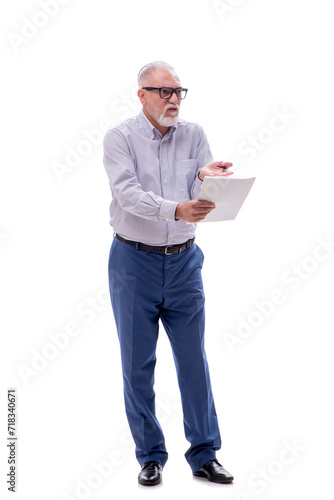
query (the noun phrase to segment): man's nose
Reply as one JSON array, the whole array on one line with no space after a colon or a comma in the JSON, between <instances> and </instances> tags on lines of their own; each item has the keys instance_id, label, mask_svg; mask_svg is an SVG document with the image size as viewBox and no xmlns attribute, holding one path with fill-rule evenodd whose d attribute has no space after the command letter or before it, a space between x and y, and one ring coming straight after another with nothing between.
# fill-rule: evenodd
<instances>
[{"instance_id":1,"label":"man's nose","mask_svg":"<svg viewBox=\"0 0 334 500\"><path fill-rule=\"evenodd\" d=\"M178 103L179 100L176 95L174 91L169 99L169 103L170 102L174 104Z\"/></svg>"}]
</instances>

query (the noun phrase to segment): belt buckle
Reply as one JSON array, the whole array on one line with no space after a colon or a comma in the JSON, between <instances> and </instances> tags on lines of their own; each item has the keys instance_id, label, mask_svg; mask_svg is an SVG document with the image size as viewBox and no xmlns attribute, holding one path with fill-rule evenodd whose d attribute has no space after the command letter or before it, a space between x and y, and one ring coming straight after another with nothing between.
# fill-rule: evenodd
<instances>
[{"instance_id":1,"label":"belt buckle","mask_svg":"<svg viewBox=\"0 0 334 500\"><path fill-rule=\"evenodd\" d=\"M174 245L169 245L165 247L165 252L163 252L167 255L172 255L175 253L173 252L168 252L168 248L173 248Z\"/></svg>"}]
</instances>

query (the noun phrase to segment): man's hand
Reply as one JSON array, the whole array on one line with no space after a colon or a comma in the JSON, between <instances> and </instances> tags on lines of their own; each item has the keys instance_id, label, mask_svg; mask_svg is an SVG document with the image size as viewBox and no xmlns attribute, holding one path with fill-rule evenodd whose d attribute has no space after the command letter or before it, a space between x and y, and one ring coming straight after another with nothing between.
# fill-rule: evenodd
<instances>
[{"instance_id":1,"label":"man's hand","mask_svg":"<svg viewBox=\"0 0 334 500\"><path fill-rule=\"evenodd\" d=\"M225 176L225 177L229 176L233 174L234 173L226 170L231 167L233 164L229 162L215 161L217 162L212 162L204 166L199 172L198 176L201 181L205 180L204 179L204 176Z\"/></svg>"},{"instance_id":2,"label":"man's hand","mask_svg":"<svg viewBox=\"0 0 334 500\"><path fill-rule=\"evenodd\" d=\"M175 219L177 220L181 219L191 223L196 223L202 220L215 208L215 204L211 202L207 201L202 201L195 199L197 200L192 200L182 203L178 204L175 213Z\"/></svg>"}]
</instances>

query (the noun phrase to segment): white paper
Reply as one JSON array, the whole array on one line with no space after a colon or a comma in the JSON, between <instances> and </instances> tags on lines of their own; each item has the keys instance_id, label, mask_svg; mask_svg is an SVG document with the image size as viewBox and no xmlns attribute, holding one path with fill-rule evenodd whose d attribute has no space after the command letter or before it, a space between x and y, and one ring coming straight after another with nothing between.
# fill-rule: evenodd
<instances>
[{"instance_id":1,"label":"white paper","mask_svg":"<svg viewBox=\"0 0 334 500\"><path fill-rule=\"evenodd\" d=\"M198 199L214 202L217 207L209 213L202 222L209 222L231 220L235 219L249 192L255 180L255 177L249 178L237 178L218 176L205 176Z\"/></svg>"}]
</instances>

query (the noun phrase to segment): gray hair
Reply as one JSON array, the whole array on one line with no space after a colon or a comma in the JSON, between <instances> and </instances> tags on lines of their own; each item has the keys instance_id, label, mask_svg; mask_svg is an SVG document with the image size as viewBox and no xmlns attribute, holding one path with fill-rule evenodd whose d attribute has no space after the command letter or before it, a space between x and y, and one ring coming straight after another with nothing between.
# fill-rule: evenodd
<instances>
[{"instance_id":1,"label":"gray hair","mask_svg":"<svg viewBox=\"0 0 334 500\"><path fill-rule=\"evenodd\" d=\"M175 72L174 68L170 65L167 63L163 61L156 61L154 62L148 63L148 64L141 68L141 69L138 74L138 83L139 87L142 87L146 79L154 70L159 69L167 69L171 71Z\"/></svg>"}]
</instances>

